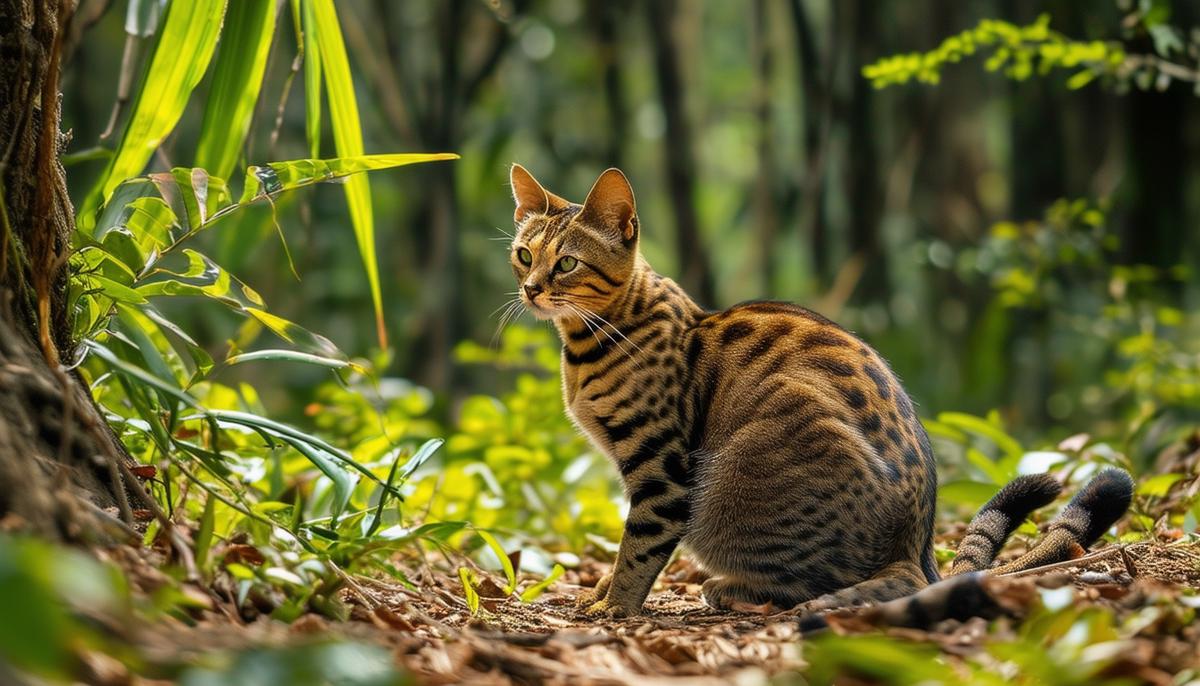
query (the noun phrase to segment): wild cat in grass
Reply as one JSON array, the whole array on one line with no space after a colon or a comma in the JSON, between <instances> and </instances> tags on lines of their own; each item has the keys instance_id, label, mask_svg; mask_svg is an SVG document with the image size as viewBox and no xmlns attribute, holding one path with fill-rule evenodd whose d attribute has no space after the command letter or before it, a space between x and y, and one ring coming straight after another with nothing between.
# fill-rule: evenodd
<instances>
[{"instance_id":1,"label":"wild cat in grass","mask_svg":"<svg viewBox=\"0 0 1200 686\"><path fill-rule=\"evenodd\" d=\"M680 543L712 577L703 586L704 601L717 609L771 603L784 609L804 603L814 610L890 600L911 594L940 579L932 542L937 486L935 455L912 402L885 360L864 341L814 311L785 302L753 301L716 311L703 309L672 280L655 272L639 252L640 228L632 186L618 169L603 172L581 205L546 191L523 167L514 164L511 173L516 229L509 254L521 301L536 317L552 321L562 340L562 383L567 412L595 446L615 462L631 504L615 566L580 603L589 615L619 617L638 613L661 570ZM1012 568L1061 559L1098 538L1126 510L1133 486L1126 473L1110 469L1088 485L1052 524L1044 542ZM1049 475L1031 475L1010 483L977 514L961 544L951 574L987 569L1006 538L1031 511L1054 500L1061 486Z\"/></svg>"}]
</instances>

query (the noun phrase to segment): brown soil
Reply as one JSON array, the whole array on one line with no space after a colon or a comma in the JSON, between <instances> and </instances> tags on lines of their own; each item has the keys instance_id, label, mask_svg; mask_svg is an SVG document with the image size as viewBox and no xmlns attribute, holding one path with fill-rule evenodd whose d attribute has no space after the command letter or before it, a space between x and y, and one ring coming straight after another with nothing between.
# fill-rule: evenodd
<instances>
[{"instance_id":1,"label":"brown soil","mask_svg":"<svg viewBox=\"0 0 1200 686\"><path fill-rule=\"evenodd\" d=\"M283 644L314 635L332 634L389 647L400 663L423 683L569 683L573 684L756 683L806 667L795 614L770 612L718 613L706 607L699 598L701 575L685 559L673 562L639 618L595 621L578 613L573 599L600 576L607 566L590 560L568 574L537 601L525 604L513 598L482 598L482 607L474 617L468 609L457 576L427 569L418 580L419 592L366 577L350 577L344 598L352 609L351 620L340 624L309 614L289 626L263 619L246 624L231 607L216 606L191 625L169 619L133 636L150 663L184 663L209 650L234 650L252 644ZM1106 607L1122 620L1150 605L1194 603L1179 600L1185 589L1200 589L1200 545L1143 543L1101 549L1069 566L1057 566L1011 579L1004 592L1014 606L1036 602L1036 589L1075 585L1074 603ZM1170 625L1157 621L1138 631L1128 655L1123 655L1113 669L1147 683L1170 683L1170 674L1200 666L1200 624ZM948 620L928 631L876 627L851 611L830 617L830 631L841 634L876 632L936 643L950 659L971 654L992 636L1012 636L1017 622L1003 617L990 625L980 618L963 623ZM146 581L157 573L143 556L136 564ZM118 668L95 655L100 670ZM128 570L136 555L121 560Z\"/></svg>"}]
</instances>

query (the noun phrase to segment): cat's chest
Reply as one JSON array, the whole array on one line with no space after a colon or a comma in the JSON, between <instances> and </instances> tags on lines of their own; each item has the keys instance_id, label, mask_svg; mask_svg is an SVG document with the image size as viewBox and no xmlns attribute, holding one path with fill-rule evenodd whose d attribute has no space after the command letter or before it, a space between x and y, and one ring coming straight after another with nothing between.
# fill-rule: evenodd
<instances>
[{"instance_id":1,"label":"cat's chest","mask_svg":"<svg viewBox=\"0 0 1200 686\"><path fill-rule=\"evenodd\" d=\"M666 405L666 397L661 388L670 384L664 378L664 371L639 368L589 370L583 367L571 370L564 369L564 396L568 415L595 446L612 459L620 462L636 452L638 446L647 433L656 433L674 424L675 410Z\"/></svg>"}]
</instances>

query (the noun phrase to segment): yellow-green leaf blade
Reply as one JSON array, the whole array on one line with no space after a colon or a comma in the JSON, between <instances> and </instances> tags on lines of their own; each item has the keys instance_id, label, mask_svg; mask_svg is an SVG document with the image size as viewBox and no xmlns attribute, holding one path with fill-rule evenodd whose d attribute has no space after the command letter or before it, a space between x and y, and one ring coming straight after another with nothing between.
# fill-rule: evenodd
<instances>
[{"instance_id":1,"label":"yellow-green leaf blade","mask_svg":"<svg viewBox=\"0 0 1200 686\"><path fill-rule=\"evenodd\" d=\"M364 152L360 120L351 73L337 14L332 0L310 0L312 24L305 27L316 36L330 111L330 118L336 151L339 157L361 156ZM345 185L351 220L366 273L375 311L378 341L381 347L387 348L387 339L383 316L382 301L374 239L373 213L369 178L359 175L350 178Z\"/></svg>"},{"instance_id":2,"label":"yellow-green leaf blade","mask_svg":"<svg viewBox=\"0 0 1200 686\"><path fill-rule=\"evenodd\" d=\"M79 214L79 223L86 232L93 226L96 209L103 205L122 182L140 174L162 141L174 128L181 116L192 91L205 74L220 34L226 4L225 0L192 0L171 3L145 79L116 152L95 187L84 201Z\"/></svg>"},{"instance_id":3,"label":"yellow-green leaf blade","mask_svg":"<svg viewBox=\"0 0 1200 686\"><path fill-rule=\"evenodd\" d=\"M221 39L217 55L212 86L206 105L195 164L217 177L228 178L235 166L238 154L248 134L255 105L258 99L276 22L275 2L271 0L240 0L229 8L227 26Z\"/></svg>"}]
</instances>

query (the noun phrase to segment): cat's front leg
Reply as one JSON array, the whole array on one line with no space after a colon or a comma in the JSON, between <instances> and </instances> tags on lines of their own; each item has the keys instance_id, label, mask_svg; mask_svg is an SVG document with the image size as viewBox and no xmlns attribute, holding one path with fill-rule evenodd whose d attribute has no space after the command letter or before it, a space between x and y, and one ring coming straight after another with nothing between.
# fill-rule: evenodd
<instances>
[{"instance_id":1,"label":"cat's front leg","mask_svg":"<svg viewBox=\"0 0 1200 686\"><path fill-rule=\"evenodd\" d=\"M603 578L594 590L580 600L586 614L595 616L622 617L638 614L655 581L685 533L690 511L687 489L660 472L637 479L629 479L631 507L625 526L615 565L611 573Z\"/></svg>"}]
</instances>

